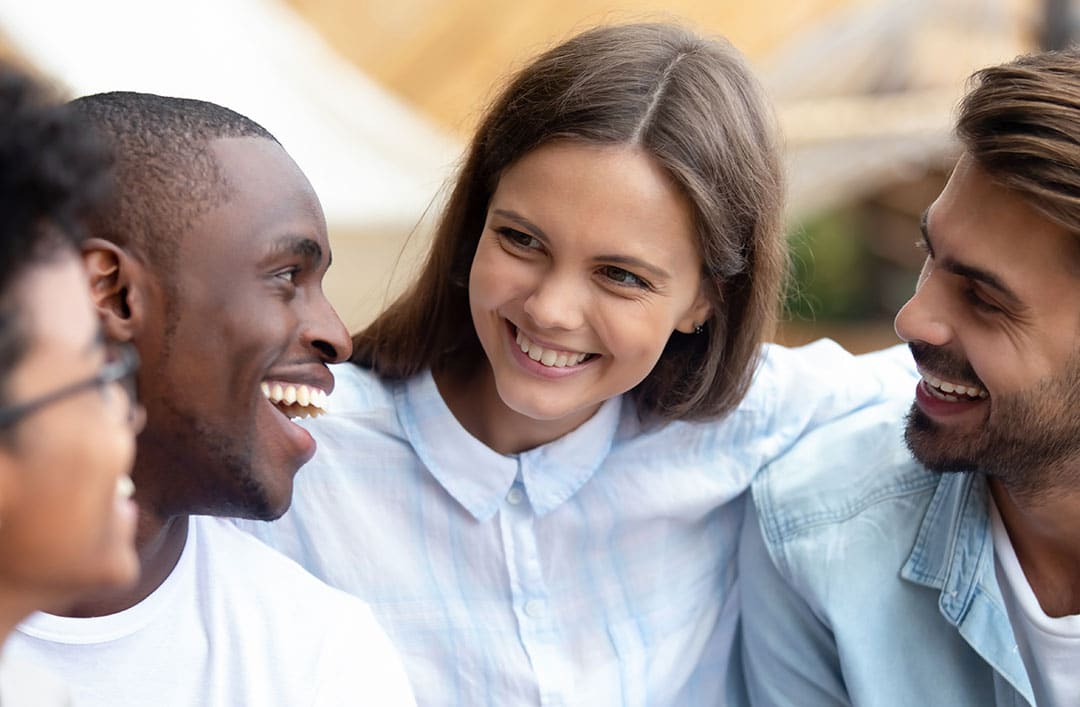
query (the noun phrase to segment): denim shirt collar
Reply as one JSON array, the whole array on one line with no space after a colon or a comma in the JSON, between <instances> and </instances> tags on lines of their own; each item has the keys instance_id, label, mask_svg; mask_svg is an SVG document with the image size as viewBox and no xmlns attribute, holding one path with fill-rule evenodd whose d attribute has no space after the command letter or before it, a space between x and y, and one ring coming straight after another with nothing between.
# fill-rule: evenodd
<instances>
[{"instance_id":1,"label":"denim shirt collar","mask_svg":"<svg viewBox=\"0 0 1080 707\"><path fill-rule=\"evenodd\" d=\"M940 591L939 608L942 614L997 672L1033 705L1034 699L1029 679L1019 651L997 579L988 504L992 502L985 476L973 473L944 473L924 517L912 551L901 572L903 579Z\"/></svg>"},{"instance_id":2,"label":"denim shirt collar","mask_svg":"<svg viewBox=\"0 0 1080 707\"><path fill-rule=\"evenodd\" d=\"M395 394L399 420L416 453L441 486L477 520L486 521L495 514L515 481L520 482L537 516L546 515L575 494L593 475L608 456L620 423L622 395L605 401L593 416L575 430L549 443L516 455L503 455L486 446L460 425L442 398L431 375L428 371L413 377L397 388Z\"/></svg>"}]
</instances>

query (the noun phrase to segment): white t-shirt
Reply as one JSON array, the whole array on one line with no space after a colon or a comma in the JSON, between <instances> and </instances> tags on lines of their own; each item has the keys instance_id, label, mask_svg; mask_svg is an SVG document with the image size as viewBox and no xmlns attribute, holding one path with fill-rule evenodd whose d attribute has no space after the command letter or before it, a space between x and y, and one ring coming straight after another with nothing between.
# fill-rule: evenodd
<instances>
[{"instance_id":1,"label":"white t-shirt","mask_svg":"<svg viewBox=\"0 0 1080 707\"><path fill-rule=\"evenodd\" d=\"M991 520L998 581L1006 604L1018 647L1028 672L1038 707L1063 707L1076 705L1080 689L1080 616L1050 617L1044 613L1025 576L995 504L991 503Z\"/></svg>"},{"instance_id":2,"label":"white t-shirt","mask_svg":"<svg viewBox=\"0 0 1080 707\"><path fill-rule=\"evenodd\" d=\"M72 704L70 693L67 689L56 677L41 669L36 665L21 660L13 659L5 653L0 663L0 707L68 707Z\"/></svg>"},{"instance_id":3,"label":"white t-shirt","mask_svg":"<svg viewBox=\"0 0 1080 707\"><path fill-rule=\"evenodd\" d=\"M7 648L11 658L35 662L64 679L74 692L75 706L134 707L177 705L204 707L342 705L414 705L411 692L398 656L365 603L320 583L294 563L220 519L192 516L186 545L175 569L157 591L131 609L103 617L71 618L39 613L30 617L13 633Z\"/></svg>"}]
</instances>

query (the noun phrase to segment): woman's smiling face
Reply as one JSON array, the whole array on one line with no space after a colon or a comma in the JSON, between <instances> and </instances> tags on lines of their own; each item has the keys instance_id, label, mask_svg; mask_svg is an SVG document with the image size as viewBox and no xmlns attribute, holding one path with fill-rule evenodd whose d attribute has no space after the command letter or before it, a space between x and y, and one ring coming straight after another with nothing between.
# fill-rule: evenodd
<instances>
[{"instance_id":1,"label":"woman's smiling face","mask_svg":"<svg viewBox=\"0 0 1080 707\"><path fill-rule=\"evenodd\" d=\"M631 390L651 372L674 330L689 333L708 316L709 308L701 283L701 265L690 204L664 169L647 153L631 147L555 142L534 149L504 171L492 198L470 273L469 288L472 319L485 352L502 406L547 428L548 441L565 434L589 418L604 401Z\"/></svg>"}]
</instances>

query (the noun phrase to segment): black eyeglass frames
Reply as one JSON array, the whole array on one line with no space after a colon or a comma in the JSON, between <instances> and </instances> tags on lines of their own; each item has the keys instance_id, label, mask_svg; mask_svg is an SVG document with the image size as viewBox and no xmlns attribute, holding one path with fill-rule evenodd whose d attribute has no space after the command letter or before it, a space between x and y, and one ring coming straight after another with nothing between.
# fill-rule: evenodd
<instances>
[{"instance_id":1,"label":"black eyeglass frames","mask_svg":"<svg viewBox=\"0 0 1080 707\"><path fill-rule=\"evenodd\" d=\"M107 348L107 359L97 374L90 378L75 382L39 397L0 409L0 429L6 429L44 407L82 392L89 389L99 388L106 397L115 389L114 384L119 384L124 391L128 404L127 419L130 423L141 413L137 400L135 376L139 363L137 351L131 344L109 344Z\"/></svg>"}]
</instances>

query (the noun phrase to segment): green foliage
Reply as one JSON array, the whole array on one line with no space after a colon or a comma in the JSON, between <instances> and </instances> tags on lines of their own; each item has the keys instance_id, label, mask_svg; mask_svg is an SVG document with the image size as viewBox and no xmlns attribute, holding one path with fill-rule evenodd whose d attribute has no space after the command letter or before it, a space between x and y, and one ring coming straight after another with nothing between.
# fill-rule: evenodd
<instances>
[{"instance_id":1,"label":"green foliage","mask_svg":"<svg viewBox=\"0 0 1080 707\"><path fill-rule=\"evenodd\" d=\"M872 258L865 245L866 239L858 212L850 208L821 214L797 226L788 238L792 254L792 281L789 285L786 297L786 305L791 318L806 320L855 320L874 316L877 302L874 291Z\"/></svg>"}]
</instances>

